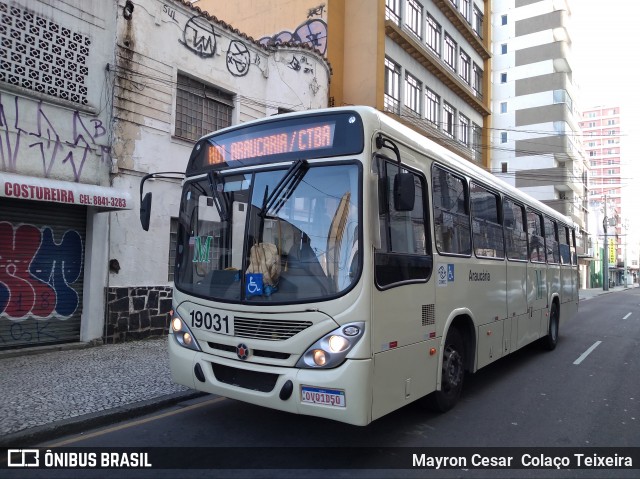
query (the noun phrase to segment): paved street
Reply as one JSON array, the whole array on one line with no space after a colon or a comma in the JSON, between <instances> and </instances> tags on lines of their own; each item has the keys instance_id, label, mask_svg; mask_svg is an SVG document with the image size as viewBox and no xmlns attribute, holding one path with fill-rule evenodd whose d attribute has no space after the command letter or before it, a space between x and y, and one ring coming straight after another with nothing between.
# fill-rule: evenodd
<instances>
[{"instance_id":1,"label":"paved street","mask_svg":"<svg viewBox=\"0 0 640 479\"><path fill-rule=\"evenodd\" d=\"M26 351L0 351L0 402L2 413L0 417L0 445L12 445L40 441L66 433L72 433L86 427L93 427L142 414L199 394L194 391L172 383L170 377L166 338L91 347L72 345L45 348L40 354L30 354ZM588 308L589 300L602 294L624 294L625 288L616 287L605 293L600 289L580 290L581 310Z\"/></svg>"}]
</instances>

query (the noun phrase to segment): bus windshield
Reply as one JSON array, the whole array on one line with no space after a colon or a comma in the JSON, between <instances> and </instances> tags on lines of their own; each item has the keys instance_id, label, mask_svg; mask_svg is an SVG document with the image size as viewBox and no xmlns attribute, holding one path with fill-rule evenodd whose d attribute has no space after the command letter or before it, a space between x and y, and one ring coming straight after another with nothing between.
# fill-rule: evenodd
<instances>
[{"instance_id":1,"label":"bus windshield","mask_svg":"<svg viewBox=\"0 0 640 479\"><path fill-rule=\"evenodd\" d=\"M233 302L252 302L285 303L327 299L345 293L359 278L362 263L359 250L360 170L357 164L309 165L298 162L286 168L239 174L229 172L208 174L186 182L183 190L180 212L174 280L176 288L184 292L209 299Z\"/></svg>"}]
</instances>

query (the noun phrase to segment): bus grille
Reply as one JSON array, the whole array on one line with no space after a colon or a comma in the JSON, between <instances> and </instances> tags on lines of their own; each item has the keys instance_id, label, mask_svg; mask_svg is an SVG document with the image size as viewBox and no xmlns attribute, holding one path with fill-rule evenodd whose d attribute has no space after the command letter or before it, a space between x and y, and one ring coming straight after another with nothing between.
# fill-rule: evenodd
<instances>
[{"instance_id":1,"label":"bus grille","mask_svg":"<svg viewBox=\"0 0 640 479\"><path fill-rule=\"evenodd\" d=\"M277 374L259 372L240 369L222 365L220 364L212 363L212 369L217 380L226 384L262 392L271 392L274 388L278 378Z\"/></svg>"},{"instance_id":2,"label":"bus grille","mask_svg":"<svg viewBox=\"0 0 640 479\"><path fill-rule=\"evenodd\" d=\"M269 319L260 319L236 317L234 322L235 336L245 338L278 341L287 340L302 331L314 324L309 321L293 321Z\"/></svg>"}]
</instances>

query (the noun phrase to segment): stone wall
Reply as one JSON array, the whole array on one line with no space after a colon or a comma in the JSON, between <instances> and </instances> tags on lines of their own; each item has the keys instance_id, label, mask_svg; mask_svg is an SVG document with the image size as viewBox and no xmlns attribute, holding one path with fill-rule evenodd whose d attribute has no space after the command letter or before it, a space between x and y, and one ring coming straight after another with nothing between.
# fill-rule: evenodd
<instances>
[{"instance_id":1,"label":"stone wall","mask_svg":"<svg viewBox=\"0 0 640 479\"><path fill-rule=\"evenodd\" d=\"M170 312L172 305L172 288L168 286L153 286L149 287L117 287L107 288L107 300L104 338L104 343L114 343L163 336L167 336L170 319Z\"/></svg>"}]
</instances>

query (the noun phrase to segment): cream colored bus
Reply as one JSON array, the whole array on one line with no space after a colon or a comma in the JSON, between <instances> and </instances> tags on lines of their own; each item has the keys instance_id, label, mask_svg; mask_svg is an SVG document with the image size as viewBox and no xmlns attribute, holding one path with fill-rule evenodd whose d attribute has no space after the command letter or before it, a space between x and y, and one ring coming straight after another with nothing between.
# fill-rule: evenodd
<instances>
[{"instance_id":1,"label":"cream colored bus","mask_svg":"<svg viewBox=\"0 0 640 479\"><path fill-rule=\"evenodd\" d=\"M172 380L191 388L287 412L323 417L361 426L420 398L443 412L453 407L461 395L464 377L538 339L548 350L556 347L560 325L576 313L578 305L578 272L574 228L569 219L381 113L368 107L344 107L274 116L218 131L198 140L188 163L182 191L176 254L173 320L168 341ZM151 195L142 198L144 179L141 185L141 221L148 228Z\"/></svg>"}]
</instances>

